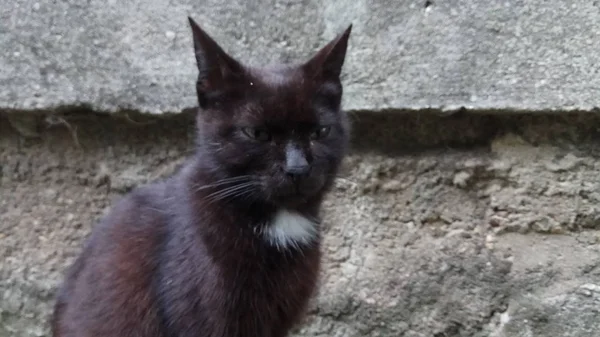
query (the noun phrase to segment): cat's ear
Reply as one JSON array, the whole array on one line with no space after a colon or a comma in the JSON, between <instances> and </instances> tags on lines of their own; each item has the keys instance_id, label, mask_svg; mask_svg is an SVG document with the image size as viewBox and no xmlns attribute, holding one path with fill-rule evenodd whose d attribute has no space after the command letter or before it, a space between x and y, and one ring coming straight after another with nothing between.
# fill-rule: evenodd
<instances>
[{"instance_id":1,"label":"cat's ear","mask_svg":"<svg viewBox=\"0 0 600 337\"><path fill-rule=\"evenodd\" d=\"M346 30L331 41L314 55L309 61L304 64L304 67L309 74L313 76L320 77L324 79L336 79L340 77L346 54L348 42L352 27L350 24Z\"/></svg>"},{"instance_id":2,"label":"cat's ear","mask_svg":"<svg viewBox=\"0 0 600 337\"><path fill-rule=\"evenodd\" d=\"M225 52L190 16L188 19L192 30L195 55L197 66L199 72L198 77L197 87L199 94L204 93L208 93L214 90L218 91L224 87L227 82L241 75L243 71L242 65L232 57Z\"/></svg>"}]
</instances>

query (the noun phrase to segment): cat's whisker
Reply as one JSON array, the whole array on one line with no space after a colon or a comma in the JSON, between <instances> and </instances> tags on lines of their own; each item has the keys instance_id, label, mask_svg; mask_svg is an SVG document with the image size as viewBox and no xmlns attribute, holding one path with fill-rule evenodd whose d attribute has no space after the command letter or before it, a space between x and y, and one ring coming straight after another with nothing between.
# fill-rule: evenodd
<instances>
[{"instance_id":1,"label":"cat's whisker","mask_svg":"<svg viewBox=\"0 0 600 337\"><path fill-rule=\"evenodd\" d=\"M250 188L257 186L257 182L251 181L250 182L242 183L214 192L208 195L207 198L210 202L218 201L233 196L237 196L243 193L246 193L247 190L253 190Z\"/></svg>"},{"instance_id":2,"label":"cat's whisker","mask_svg":"<svg viewBox=\"0 0 600 337\"><path fill-rule=\"evenodd\" d=\"M256 195L255 194L256 190L254 189L248 189L245 191L240 193L237 197L241 197L243 201L250 201L250 197L251 198Z\"/></svg>"},{"instance_id":3,"label":"cat's whisker","mask_svg":"<svg viewBox=\"0 0 600 337\"><path fill-rule=\"evenodd\" d=\"M232 182L252 178L252 175L240 175L242 176L237 176L226 178L221 179L214 182L213 184L219 184L225 182Z\"/></svg>"},{"instance_id":4,"label":"cat's whisker","mask_svg":"<svg viewBox=\"0 0 600 337\"><path fill-rule=\"evenodd\" d=\"M196 187L196 191L200 191L206 189L221 186L230 183L234 183L246 180L249 180L253 177L250 175L245 175L243 176L238 176L219 180L211 184L203 185L197 188Z\"/></svg>"},{"instance_id":5,"label":"cat's whisker","mask_svg":"<svg viewBox=\"0 0 600 337\"><path fill-rule=\"evenodd\" d=\"M247 193L245 194L243 199L245 200L249 200L250 198L255 196L255 194L256 190L254 189L249 189L249 193Z\"/></svg>"},{"instance_id":6,"label":"cat's whisker","mask_svg":"<svg viewBox=\"0 0 600 337\"><path fill-rule=\"evenodd\" d=\"M246 182L241 182L237 184L220 189L208 195L207 197L212 197L210 196L218 195L222 193L226 193L230 191L236 190L250 185L254 185L256 183L252 181L248 181Z\"/></svg>"},{"instance_id":7,"label":"cat's whisker","mask_svg":"<svg viewBox=\"0 0 600 337\"><path fill-rule=\"evenodd\" d=\"M341 181L347 183L353 184L354 185L358 185L358 183L357 182L350 179L343 177L338 177L340 176L336 177L335 178L336 181Z\"/></svg>"},{"instance_id":8,"label":"cat's whisker","mask_svg":"<svg viewBox=\"0 0 600 337\"><path fill-rule=\"evenodd\" d=\"M233 193L230 195L225 196L218 198L213 198L208 200L208 204L211 204L217 202L228 203L234 200L236 198L234 197L239 197L243 196L249 191L241 191L243 192Z\"/></svg>"},{"instance_id":9,"label":"cat's whisker","mask_svg":"<svg viewBox=\"0 0 600 337\"><path fill-rule=\"evenodd\" d=\"M341 176L337 175L333 174L335 175L329 175L329 177L333 178L335 183L339 184L339 183L351 185L351 186L355 187L359 185L356 181L353 181L353 180L346 177Z\"/></svg>"},{"instance_id":10,"label":"cat's whisker","mask_svg":"<svg viewBox=\"0 0 600 337\"><path fill-rule=\"evenodd\" d=\"M245 187L240 187L234 190L231 190L217 195L213 198L211 198L215 201L223 200L229 197L234 197L242 195L248 188L248 186L243 186Z\"/></svg>"}]
</instances>

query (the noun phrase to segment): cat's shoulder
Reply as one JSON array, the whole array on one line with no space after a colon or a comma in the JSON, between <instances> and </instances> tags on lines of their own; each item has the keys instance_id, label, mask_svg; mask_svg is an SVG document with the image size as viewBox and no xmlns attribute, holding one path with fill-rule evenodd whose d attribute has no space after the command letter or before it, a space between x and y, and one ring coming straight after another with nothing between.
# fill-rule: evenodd
<instances>
[{"instance_id":1,"label":"cat's shoulder","mask_svg":"<svg viewBox=\"0 0 600 337\"><path fill-rule=\"evenodd\" d=\"M128 235L140 235L144 231L148 232L157 230L164 226L168 218L169 180L164 181L154 182L134 188L126 194L115 200L102 217L94 229L95 232L107 232L103 234L130 236Z\"/></svg>"}]
</instances>

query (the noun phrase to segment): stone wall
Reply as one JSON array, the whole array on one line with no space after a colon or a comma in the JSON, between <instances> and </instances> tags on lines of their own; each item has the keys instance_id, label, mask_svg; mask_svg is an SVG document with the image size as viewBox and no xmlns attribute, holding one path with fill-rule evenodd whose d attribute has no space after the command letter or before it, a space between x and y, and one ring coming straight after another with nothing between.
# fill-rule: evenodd
<instances>
[{"instance_id":1,"label":"stone wall","mask_svg":"<svg viewBox=\"0 0 600 337\"><path fill-rule=\"evenodd\" d=\"M597 114L600 14L598 1L522 0L415 0L407 1L361 0L251 1L131 0L83 1L13 0L0 5L0 45L5 52L0 59L0 337L49 336L47 322L56 286L94 224L114 201L135 186L170 174L192 149L195 68L187 16L191 15L231 54L254 65L302 61L351 23L353 27L344 74L344 106L351 114L354 127L353 149L324 211L327 227L322 288L298 337L600 337L600 169L600 118Z\"/></svg>"},{"instance_id":2,"label":"stone wall","mask_svg":"<svg viewBox=\"0 0 600 337\"><path fill-rule=\"evenodd\" d=\"M514 116L478 115L380 114L352 113L355 129L353 152L346 161L345 169L325 207L327 228L323 284L306 324L296 336L342 337L375 336L495 336L514 337L537 336L590 337L599 335L600 275L600 197L598 186L598 118L594 115ZM96 220L116 198L137 185L171 173L191 149L192 117L188 114L165 117L97 115L90 112L76 112L58 117L38 117L39 138L26 137L15 130L4 115L1 125L0 151L2 197L0 201L0 337L47 336L47 320L55 287Z\"/></svg>"}]
</instances>

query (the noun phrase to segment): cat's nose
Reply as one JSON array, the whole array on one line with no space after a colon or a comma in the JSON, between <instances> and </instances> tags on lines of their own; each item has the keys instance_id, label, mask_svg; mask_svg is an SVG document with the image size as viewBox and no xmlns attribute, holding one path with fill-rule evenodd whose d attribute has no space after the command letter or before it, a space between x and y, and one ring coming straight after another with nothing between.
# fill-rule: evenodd
<instances>
[{"instance_id":1,"label":"cat's nose","mask_svg":"<svg viewBox=\"0 0 600 337\"><path fill-rule=\"evenodd\" d=\"M287 176L295 180L302 178L307 176L310 170L310 165L305 154L304 154L302 150L292 144L288 144L286 151L286 162L285 160L284 170Z\"/></svg>"}]
</instances>

